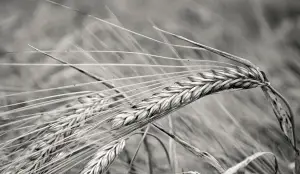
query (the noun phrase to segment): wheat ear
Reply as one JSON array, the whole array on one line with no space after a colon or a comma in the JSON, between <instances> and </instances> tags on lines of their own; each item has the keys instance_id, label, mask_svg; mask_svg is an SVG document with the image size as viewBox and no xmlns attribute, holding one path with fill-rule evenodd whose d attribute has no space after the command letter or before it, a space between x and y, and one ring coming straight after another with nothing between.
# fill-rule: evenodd
<instances>
[{"instance_id":1,"label":"wheat ear","mask_svg":"<svg viewBox=\"0 0 300 174\"><path fill-rule=\"evenodd\" d=\"M109 144L105 146L98 151L90 162L89 162L81 173L82 174L102 174L107 171L107 170L114 160L122 151L125 146L125 141L123 138L122 140L116 141Z\"/></svg>"},{"instance_id":2,"label":"wheat ear","mask_svg":"<svg viewBox=\"0 0 300 174\"><path fill-rule=\"evenodd\" d=\"M145 119L153 118L164 113L167 113L172 110L177 109L188 104L193 102L205 96L227 90L240 89L247 89L254 88L260 86L264 86L265 84L258 74L254 73L257 71L253 71L240 67L234 68L226 68L219 70L213 70L201 72L196 75L188 77L185 80L177 82L173 85L165 88L159 93L155 93L149 98L142 100L139 104L135 105L132 109L125 111L117 115L111 120L113 124L111 128L117 129Z\"/></svg>"},{"instance_id":3,"label":"wheat ear","mask_svg":"<svg viewBox=\"0 0 300 174\"><path fill-rule=\"evenodd\" d=\"M63 108L65 108L61 114L61 118L57 121L49 125L42 139L38 142L34 142L25 150L25 154L28 154L29 156L23 164L18 170L29 172L33 171L34 173L38 171L35 170L39 170L42 165L50 161L54 157L59 154L54 153L67 145L63 141L72 135L81 127L85 124L87 119L97 113L105 110L110 106L106 103L110 103L110 99L105 99L105 95L98 93L95 94L78 98L77 101L67 105Z\"/></svg>"}]
</instances>

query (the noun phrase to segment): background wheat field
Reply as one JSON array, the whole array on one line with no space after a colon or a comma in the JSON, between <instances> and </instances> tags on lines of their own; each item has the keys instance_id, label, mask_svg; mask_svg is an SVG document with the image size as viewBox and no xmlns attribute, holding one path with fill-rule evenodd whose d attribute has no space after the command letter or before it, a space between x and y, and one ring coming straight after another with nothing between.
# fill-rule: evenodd
<instances>
[{"instance_id":1,"label":"background wheat field","mask_svg":"<svg viewBox=\"0 0 300 174\"><path fill-rule=\"evenodd\" d=\"M140 98L146 98L156 91L142 82L156 80L159 87L173 82L154 74L166 73L169 78L176 77L172 73L197 70L198 60L226 61L226 59L198 50L174 47L156 42L106 23L87 15L91 14L114 24L158 40L180 45L190 45L184 41L163 34L153 28L154 25L165 30L178 34L193 40L244 58L252 62L265 72L273 86L289 101L294 112L296 133L300 131L300 79L300 17L300 2L293 0L184 0L55 0L59 3L80 11L78 12L41 0L0 0L0 7L0 128L0 142L4 143L11 138L20 136L30 129L25 126L40 124L59 117L48 118L44 115L28 121L23 128L18 130L19 122L29 114L54 110L67 102L54 102L50 105L42 104L35 108L29 107L44 101L30 102L38 98L57 95L74 94L85 91L100 91L108 88L100 83L92 83L94 80L68 66L50 66L59 62L32 48L43 50L52 50L47 53L73 64L89 64L89 66L77 66L103 79L111 79L124 78L124 80L114 81L113 85L117 87L141 83L136 86L123 88L131 98L131 102L138 103ZM240 91L227 92L205 97L186 106L155 122L170 132L174 133L190 144L213 155L223 167L229 168L256 152L271 152L276 155L281 173L293 173L294 161L292 148L281 131L271 107L260 88ZM167 174L196 171L202 174L218 173L215 169L191 153L153 126L150 126L148 134L141 145L133 165L129 166L146 128L138 130L139 134L130 137L124 149L110 167L107 173ZM269 174L272 168L273 157L264 156L249 165L248 169L238 172ZM79 173L89 160L84 160L65 171L61 170L51 173ZM12 158L9 151L1 151L0 168ZM147 54L178 58L184 61L176 61L172 59L153 58ZM86 142L99 138L103 135L90 138L85 133L80 140ZM129 79L130 76L144 76L153 75L147 79ZM96 62L111 64L111 66L93 66ZM141 64L145 66L117 66L118 64ZM55 90L46 90L40 93L29 92L49 88L55 88ZM47 66L30 66L30 64L50 64ZM99 50L108 52L89 52L84 50ZM202 61L204 65L211 66L208 61ZM73 87L60 89L60 87L68 85ZM10 66L15 63L21 64L24 66ZM91 83L89 85L77 85L82 83ZM90 124L98 122L92 119ZM22 110L25 106L31 109ZM145 54L133 54L139 52Z\"/></svg>"}]
</instances>

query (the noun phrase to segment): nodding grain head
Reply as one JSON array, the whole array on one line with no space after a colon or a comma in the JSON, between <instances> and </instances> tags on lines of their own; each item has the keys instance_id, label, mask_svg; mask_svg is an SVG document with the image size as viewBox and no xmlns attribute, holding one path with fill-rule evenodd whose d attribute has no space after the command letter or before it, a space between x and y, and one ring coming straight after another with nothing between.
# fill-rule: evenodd
<instances>
[{"instance_id":1,"label":"nodding grain head","mask_svg":"<svg viewBox=\"0 0 300 174\"><path fill-rule=\"evenodd\" d=\"M191 76L181 81L176 82L174 85L165 88L159 93L155 93L150 97L143 100L132 108L124 111L113 118L112 119L113 128L116 129L129 125L136 122L155 117L166 112L166 114L170 110L178 109L203 97L209 95L223 91L230 90L249 89L258 87L266 85L265 81L260 78L260 75L256 74L252 71L248 71L247 69L239 67L234 68L225 68L221 70L212 70L198 73L197 75Z\"/></svg>"}]
</instances>

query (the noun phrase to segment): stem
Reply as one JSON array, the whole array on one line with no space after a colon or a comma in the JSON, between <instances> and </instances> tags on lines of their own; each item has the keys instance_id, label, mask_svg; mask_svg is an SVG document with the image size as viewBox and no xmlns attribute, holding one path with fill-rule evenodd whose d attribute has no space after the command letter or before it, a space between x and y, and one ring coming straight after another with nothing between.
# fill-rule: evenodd
<instances>
[{"instance_id":1,"label":"stem","mask_svg":"<svg viewBox=\"0 0 300 174\"><path fill-rule=\"evenodd\" d=\"M278 96L285 104L286 105L289 112L292 126L293 138L294 142L292 143L294 143L294 147L297 154L298 153L299 155L299 150L297 148L297 143L295 134L295 130L294 115L290 105L288 101L275 89L271 86L269 84L268 88L269 87L270 90L271 88L271 91L277 95L278 95Z\"/></svg>"}]
</instances>

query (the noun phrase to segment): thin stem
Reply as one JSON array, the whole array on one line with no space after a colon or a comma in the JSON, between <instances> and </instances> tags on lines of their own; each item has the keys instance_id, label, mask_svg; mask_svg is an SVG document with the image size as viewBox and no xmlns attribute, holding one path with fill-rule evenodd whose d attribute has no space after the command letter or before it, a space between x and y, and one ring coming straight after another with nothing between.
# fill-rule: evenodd
<instances>
[{"instance_id":1,"label":"thin stem","mask_svg":"<svg viewBox=\"0 0 300 174\"><path fill-rule=\"evenodd\" d=\"M138 146L130 163L129 169L127 173L130 174L132 168L135 160L139 151L140 148L145 138L146 137L150 127L150 125L148 125L144 133L143 134L143 135L140 141L139 142Z\"/></svg>"}]
</instances>

